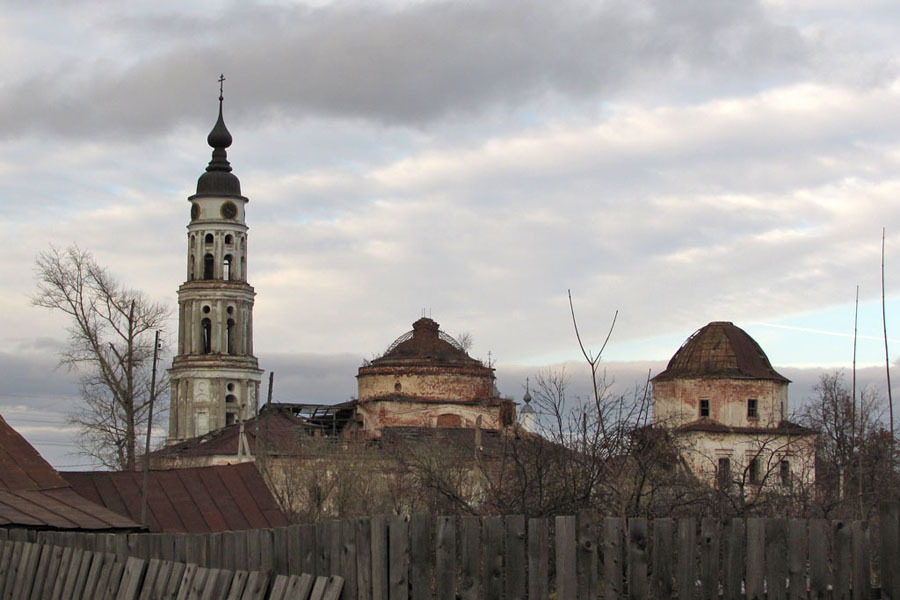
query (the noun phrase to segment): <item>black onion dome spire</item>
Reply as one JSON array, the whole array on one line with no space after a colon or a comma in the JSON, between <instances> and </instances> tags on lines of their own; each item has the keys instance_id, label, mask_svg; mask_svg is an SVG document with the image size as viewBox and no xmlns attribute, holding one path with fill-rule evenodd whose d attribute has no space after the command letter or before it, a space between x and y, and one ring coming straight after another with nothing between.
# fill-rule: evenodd
<instances>
[{"instance_id":1,"label":"black onion dome spire","mask_svg":"<svg viewBox=\"0 0 900 600\"><path fill-rule=\"evenodd\" d=\"M208 195L241 197L240 181L232 172L232 168L227 158L226 150L232 143L233 139L224 122L223 115L223 97L221 83L225 79L221 77L220 82L219 111L218 118L207 139L208 144L213 148L212 158L208 165L204 174L198 179L196 195Z\"/></svg>"}]
</instances>

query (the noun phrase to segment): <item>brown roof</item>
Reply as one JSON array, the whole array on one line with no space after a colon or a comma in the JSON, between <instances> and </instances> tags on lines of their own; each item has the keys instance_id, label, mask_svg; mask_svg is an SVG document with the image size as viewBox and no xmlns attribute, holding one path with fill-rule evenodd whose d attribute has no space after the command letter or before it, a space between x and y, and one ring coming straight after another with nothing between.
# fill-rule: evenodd
<instances>
[{"instance_id":1,"label":"brown roof","mask_svg":"<svg viewBox=\"0 0 900 600\"><path fill-rule=\"evenodd\" d=\"M761 427L755 427L729 426L709 418L704 417L675 428L675 432L691 432L732 433L778 435L815 435L815 431L806 427L802 426L786 420L780 421L776 426L771 428Z\"/></svg>"},{"instance_id":2,"label":"brown roof","mask_svg":"<svg viewBox=\"0 0 900 600\"><path fill-rule=\"evenodd\" d=\"M148 525L152 531L163 532L203 533L286 526L288 522L253 463L238 464L151 471L149 475L150 494L148 500ZM143 487L143 472L96 472L63 472L63 476L79 494L101 504L118 513L139 520L141 515L141 495Z\"/></svg>"},{"instance_id":3,"label":"brown roof","mask_svg":"<svg viewBox=\"0 0 900 600\"><path fill-rule=\"evenodd\" d=\"M788 383L788 379L776 372L758 343L744 331L730 322L712 322L692 334L673 356L664 371L655 377L653 381L701 377L773 380Z\"/></svg>"},{"instance_id":4,"label":"brown roof","mask_svg":"<svg viewBox=\"0 0 900 600\"><path fill-rule=\"evenodd\" d=\"M88 500L77 494L52 466L44 460L36 450L0 416L0 526L16 526L36 528L98 530L141 529L140 525L133 521Z\"/></svg>"},{"instance_id":5,"label":"brown roof","mask_svg":"<svg viewBox=\"0 0 900 600\"><path fill-rule=\"evenodd\" d=\"M251 454L266 448L269 454L300 454L299 441L311 427L304 420L292 414L290 410L265 410L258 416L245 422L244 427ZM236 456L238 452L238 444L240 433L240 424L234 424L182 442L165 447L152 453L153 458L170 458L210 456Z\"/></svg>"},{"instance_id":6,"label":"brown roof","mask_svg":"<svg viewBox=\"0 0 900 600\"><path fill-rule=\"evenodd\" d=\"M424 317L413 323L413 330L396 339L382 356L371 361L371 366L406 365L412 363L417 364L422 362L482 368L490 372L489 368L483 366L481 362L470 357L457 341L439 329L439 324L431 319ZM360 374L367 368L361 367Z\"/></svg>"}]
</instances>

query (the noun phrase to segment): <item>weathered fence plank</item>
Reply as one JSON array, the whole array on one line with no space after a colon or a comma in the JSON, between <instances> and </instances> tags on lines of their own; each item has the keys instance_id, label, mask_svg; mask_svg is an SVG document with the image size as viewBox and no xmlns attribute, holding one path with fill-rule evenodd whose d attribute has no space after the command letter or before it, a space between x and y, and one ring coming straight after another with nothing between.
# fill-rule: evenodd
<instances>
[{"instance_id":1,"label":"weathered fence plank","mask_svg":"<svg viewBox=\"0 0 900 600\"><path fill-rule=\"evenodd\" d=\"M526 553L526 524L524 515L511 515L504 517L505 535L505 547L504 551L505 565L503 572L505 600L525 600L527 584L526 567L527 562Z\"/></svg>"},{"instance_id":2,"label":"weathered fence plank","mask_svg":"<svg viewBox=\"0 0 900 600\"><path fill-rule=\"evenodd\" d=\"M389 600L408 600L409 594L410 549L409 544L409 516L395 516L390 519L388 524L389 538L389 548L388 552L389 560L388 570L389 586Z\"/></svg>"},{"instance_id":3,"label":"weathered fence plank","mask_svg":"<svg viewBox=\"0 0 900 600\"><path fill-rule=\"evenodd\" d=\"M677 571L676 575L679 600L688 600L695 597L696 585L696 521L692 518L679 518L678 524Z\"/></svg>"},{"instance_id":4,"label":"weathered fence plank","mask_svg":"<svg viewBox=\"0 0 900 600\"><path fill-rule=\"evenodd\" d=\"M504 530L502 517L492 516L483 518L482 523L483 527L482 584L483 600L502 600L503 590L504 544Z\"/></svg>"},{"instance_id":5,"label":"weathered fence plank","mask_svg":"<svg viewBox=\"0 0 900 600\"><path fill-rule=\"evenodd\" d=\"M807 599L807 558L808 540L806 522L798 519L790 519L788 523L788 531L787 535L788 547L787 563L788 573L788 599L793 600Z\"/></svg>"},{"instance_id":6,"label":"weathered fence plank","mask_svg":"<svg viewBox=\"0 0 900 600\"><path fill-rule=\"evenodd\" d=\"M372 587L372 600L389 600L388 555L388 533L386 516L372 516L371 521Z\"/></svg>"},{"instance_id":7,"label":"weathered fence plank","mask_svg":"<svg viewBox=\"0 0 900 600\"><path fill-rule=\"evenodd\" d=\"M651 564L651 592L653 598L671 598L674 592L673 579L674 533L674 520L666 518L653 520L652 525Z\"/></svg>"},{"instance_id":8,"label":"weathered fence plank","mask_svg":"<svg viewBox=\"0 0 900 600\"><path fill-rule=\"evenodd\" d=\"M354 521L356 540L356 560L357 600L371 600L372 596L372 532L369 518L359 518Z\"/></svg>"},{"instance_id":9,"label":"weathered fence plank","mask_svg":"<svg viewBox=\"0 0 900 600\"><path fill-rule=\"evenodd\" d=\"M742 519L733 518L723 527L722 544L723 600L741 600L743 593L742 586L744 574L745 527Z\"/></svg>"},{"instance_id":10,"label":"weathered fence plank","mask_svg":"<svg viewBox=\"0 0 900 600\"><path fill-rule=\"evenodd\" d=\"M887 568L888 565L896 565L900 564L900 520L900 503L894 502L883 502L880 507L880 557L882 598L887 598L891 600L900 600L900 574L893 568Z\"/></svg>"},{"instance_id":11,"label":"weathered fence plank","mask_svg":"<svg viewBox=\"0 0 900 600\"><path fill-rule=\"evenodd\" d=\"M461 600L479 600L479 588L478 584L480 572L481 555L480 536L480 530L481 520L476 517L463 517L460 521L460 576L459 593Z\"/></svg>"},{"instance_id":12,"label":"weathered fence plank","mask_svg":"<svg viewBox=\"0 0 900 600\"><path fill-rule=\"evenodd\" d=\"M603 520L603 568L604 600L618 600L624 597L624 571L625 567L624 554L623 531L622 520L614 517L608 517Z\"/></svg>"},{"instance_id":13,"label":"weathered fence plank","mask_svg":"<svg viewBox=\"0 0 900 600\"><path fill-rule=\"evenodd\" d=\"M527 543L528 563L528 600L549 600L549 525L546 519L531 518L528 522L528 539Z\"/></svg>"},{"instance_id":14,"label":"weathered fence plank","mask_svg":"<svg viewBox=\"0 0 900 600\"><path fill-rule=\"evenodd\" d=\"M577 518L577 545L576 560L577 598L586 600L597 598L598 590L598 551L597 514L592 510L586 509L579 511Z\"/></svg>"},{"instance_id":15,"label":"weathered fence plank","mask_svg":"<svg viewBox=\"0 0 900 600\"><path fill-rule=\"evenodd\" d=\"M828 559L829 553L827 522L823 519L814 519L809 521L809 574L810 598L814 600L825 599L830 583L830 576Z\"/></svg>"},{"instance_id":16,"label":"weathered fence plank","mask_svg":"<svg viewBox=\"0 0 900 600\"><path fill-rule=\"evenodd\" d=\"M555 521L555 547L556 599L561 600L577 600L576 550L576 516L556 516Z\"/></svg>"},{"instance_id":17,"label":"weathered fence plank","mask_svg":"<svg viewBox=\"0 0 900 600\"><path fill-rule=\"evenodd\" d=\"M834 580L832 596L833 600L851 600L852 570L852 541L849 521L838 521L833 523L832 533L833 537L833 555L832 562L834 574Z\"/></svg>"},{"instance_id":18,"label":"weathered fence plank","mask_svg":"<svg viewBox=\"0 0 900 600\"><path fill-rule=\"evenodd\" d=\"M410 574L411 596L412 600L432 600L432 578L434 561L432 537L433 525L433 519L430 515L422 514L412 515L410 522L410 543L411 557ZM348 583L345 578L344 586L346 590Z\"/></svg>"},{"instance_id":19,"label":"weathered fence plank","mask_svg":"<svg viewBox=\"0 0 900 600\"><path fill-rule=\"evenodd\" d=\"M747 523L747 555L746 578L746 600L763 600L765 592L764 584L765 576L765 520L758 518L748 518Z\"/></svg>"},{"instance_id":20,"label":"weathered fence plank","mask_svg":"<svg viewBox=\"0 0 900 600\"><path fill-rule=\"evenodd\" d=\"M714 600L718 598L719 571L720 535L718 520L710 518L703 518L701 524L700 561L701 599L706 600Z\"/></svg>"},{"instance_id":21,"label":"weathered fence plank","mask_svg":"<svg viewBox=\"0 0 900 600\"><path fill-rule=\"evenodd\" d=\"M768 600L786 600L787 596L788 569L787 558L787 521L783 519L767 519L765 528L765 561L766 583L768 595Z\"/></svg>"},{"instance_id":22,"label":"weathered fence plank","mask_svg":"<svg viewBox=\"0 0 900 600\"><path fill-rule=\"evenodd\" d=\"M633 600L646 600L649 588L648 575L648 557L649 553L648 526L646 518L635 517L628 521L628 572L627 576L628 586L628 599Z\"/></svg>"},{"instance_id":23,"label":"weathered fence plank","mask_svg":"<svg viewBox=\"0 0 900 600\"><path fill-rule=\"evenodd\" d=\"M457 550L456 539L456 523L453 517L439 517L437 522L435 542L436 550L436 573L435 577L436 591L435 600L456 600L456 573L457 569L456 554Z\"/></svg>"},{"instance_id":24,"label":"weathered fence plank","mask_svg":"<svg viewBox=\"0 0 900 600\"><path fill-rule=\"evenodd\" d=\"M357 557L356 524L354 520L344 520L340 525L341 554L340 561L341 568L339 572L344 579L344 586L341 595L342 600L357 600Z\"/></svg>"}]
</instances>

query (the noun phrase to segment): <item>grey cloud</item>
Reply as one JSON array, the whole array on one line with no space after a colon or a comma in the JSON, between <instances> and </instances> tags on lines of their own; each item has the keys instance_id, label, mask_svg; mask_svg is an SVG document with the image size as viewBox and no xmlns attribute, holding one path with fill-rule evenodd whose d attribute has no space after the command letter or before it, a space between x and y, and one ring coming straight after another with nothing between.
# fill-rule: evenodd
<instances>
[{"instance_id":1,"label":"grey cloud","mask_svg":"<svg viewBox=\"0 0 900 600\"><path fill-rule=\"evenodd\" d=\"M97 36L130 36L157 44L161 49L122 58L89 55L51 65L30 79L6 85L0 96L0 120L7 135L37 130L67 135L139 135L169 129L185 120L208 119L208 102L197 101L205 89L212 97L213 78L221 70L234 80L228 109L263 118L279 115L330 115L417 126L451 114L477 114L492 106L516 107L551 93L576 99L611 100L628 90L656 94L666 91L689 97L730 89L741 90L791 76L806 63L804 41L794 29L772 23L758 4L731 0L710 6L708 2L624 1L601 3L480 0L476 2L423 3L397 9L345 2L316 9L301 7L238 7L207 18L178 16L174 28L168 20L118 19L91 22Z\"/></svg>"}]
</instances>

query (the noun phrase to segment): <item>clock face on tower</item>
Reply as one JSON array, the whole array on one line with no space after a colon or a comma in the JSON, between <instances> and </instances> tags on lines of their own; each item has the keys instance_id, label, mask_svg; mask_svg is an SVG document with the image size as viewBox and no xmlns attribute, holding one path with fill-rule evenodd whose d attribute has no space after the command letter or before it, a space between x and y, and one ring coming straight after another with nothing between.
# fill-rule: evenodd
<instances>
[{"instance_id":1,"label":"clock face on tower","mask_svg":"<svg viewBox=\"0 0 900 600\"><path fill-rule=\"evenodd\" d=\"M223 203L220 211L223 218L230 219L235 219L237 215L237 207L232 201L228 201Z\"/></svg>"},{"instance_id":2,"label":"clock face on tower","mask_svg":"<svg viewBox=\"0 0 900 600\"><path fill-rule=\"evenodd\" d=\"M196 203L192 203L191 208L191 220L195 220L199 217L200 211L199 205Z\"/></svg>"}]
</instances>

